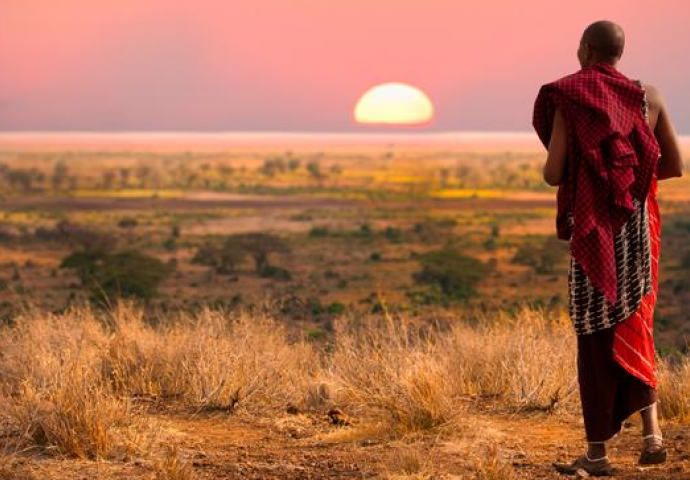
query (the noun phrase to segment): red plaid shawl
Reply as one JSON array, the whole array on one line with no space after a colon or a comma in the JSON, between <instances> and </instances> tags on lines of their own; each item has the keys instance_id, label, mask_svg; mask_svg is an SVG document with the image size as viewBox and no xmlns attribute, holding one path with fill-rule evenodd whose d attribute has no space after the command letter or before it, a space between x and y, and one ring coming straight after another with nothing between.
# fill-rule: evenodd
<instances>
[{"instance_id":1,"label":"red plaid shawl","mask_svg":"<svg viewBox=\"0 0 690 480\"><path fill-rule=\"evenodd\" d=\"M600 62L554 82L542 86L535 103L533 125L542 143L548 148L555 109L562 111L569 131L569 144L566 177L558 192L557 230L559 238L571 241L571 253L584 269L593 285L613 304L617 302L617 274L613 240L634 210L633 196L641 202L647 197L659 157L659 146L646 120L642 109L644 93L637 83L629 79L609 64Z\"/></svg>"}]
</instances>

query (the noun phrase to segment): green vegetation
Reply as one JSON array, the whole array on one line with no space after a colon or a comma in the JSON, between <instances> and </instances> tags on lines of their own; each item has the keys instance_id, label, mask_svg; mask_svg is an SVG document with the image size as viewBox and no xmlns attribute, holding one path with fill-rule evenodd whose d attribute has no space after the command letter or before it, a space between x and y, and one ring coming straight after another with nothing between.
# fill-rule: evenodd
<instances>
[{"instance_id":1,"label":"green vegetation","mask_svg":"<svg viewBox=\"0 0 690 480\"><path fill-rule=\"evenodd\" d=\"M100 303L110 303L118 298L136 298L148 301L157 295L157 286L171 274L171 267L154 257L149 256L137 251L127 251L111 254L100 251L90 251L86 250L73 253L62 261L61 268L73 269L81 280L83 286L89 290L94 300Z\"/></svg>"},{"instance_id":2,"label":"green vegetation","mask_svg":"<svg viewBox=\"0 0 690 480\"><path fill-rule=\"evenodd\" d=\"M540 243L529 242L520 246L511 260L515 263L532 267L537 274L551 274L555 272L557 267L565 258L568 252L568 243L554 237L550 237Z\"/></svg>"},{"instance_id":3,"label":"green vegetation","mask_svg":"<svg viewBox=\"0 0 690 480\"><path fill-rule=\"evenodd\" d=\"M192 260L195 263L212 267L218 274L234 274L237 266L248 256L253 260L256 273L262 276L284 279L291 278L288 271L269 264L269 256L279 253L285 254L291 252L285 241L276 235L261 233L248 233L229 236L221 245L208 242L200 246Z\"/></svg>"},{"instance_id":4,"label":"green vegetation","mask_svg":"<svg viewBox=\"0 0 690 480\"><path fill-rule=\"evenodd\" d=\"M440 301L445 303L450 302L463 302L468 300L476 294L476 288L478 284L488 273L488 267L477 259L462 254L455 250L445 249L425 253L417 257L423 269L413 274L413 279L417 284L428 285L432 287L431 294L422 297L425 302Z\"/></svg>"}]
</instances>

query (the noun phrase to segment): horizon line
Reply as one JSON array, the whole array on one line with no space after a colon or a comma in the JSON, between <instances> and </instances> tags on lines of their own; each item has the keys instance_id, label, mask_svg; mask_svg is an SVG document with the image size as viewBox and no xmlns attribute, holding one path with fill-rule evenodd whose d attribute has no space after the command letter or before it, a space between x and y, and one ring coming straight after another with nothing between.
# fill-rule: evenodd
<instances>
[{"instance_id":1,"label":"horizon line","mask_svg":"<svg viewBox=\"0 0 690 480\"><path fill-rule=\"evenodd\" d=\"M368 135L409 134L413 135L444 134L470 134L489 135L493 134L508 135L537 135L532 131L496 130L446 130L432 131L402 130L378 131L347 131L339 130L327 131L305 130L0 130L0 135L6 135L49 134L53 135L64 134L116 134L139 135L148 134L152 135L203 134L215 135L220 134L234 134L257 135L271 134L290 135L319 135L323 134L350 135Z\"/></svg>"},{"instance_id":2,"label":"horizon line","mask_svg":"<svg viewBox=\"0 0 690 480\"><path fill-rule=\"evenodd\" d=\"M428 131L402 130L380 131L348 131L280 130L0 130L0 136L23 135L160 135L164 136L171 135L247 135L251 136L266 135L399 135L467 135L490 136L494 135L511 136L523 136L538 137L534 131L502 130L450 130ZM679 138L689 138L690 134L678 133Z\"/></svg>"}]
</instances>

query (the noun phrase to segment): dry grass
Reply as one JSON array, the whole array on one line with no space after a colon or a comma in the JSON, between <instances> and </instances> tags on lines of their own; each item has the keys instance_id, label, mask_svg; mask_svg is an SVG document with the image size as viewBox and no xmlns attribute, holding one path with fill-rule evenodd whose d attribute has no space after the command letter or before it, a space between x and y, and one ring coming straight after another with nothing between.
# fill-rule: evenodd
<instances>
[{"instance_id":1,"label":"dry grass","mask_svg":"<svg viewBox=\"0 0 690 480\"><path fill-rule=\"evenodd\" d=\"M472 468L473 472L472 480L514 480L518 477L514 469L506 459L502 458L499 451L494 445L488 449L484 455L480 455L475 458Z\"/></svg>"},{"instance_id":2,"label":"dry grass","mask_svg":"<svg viewBox=\"0 0 690 480\"><path fill-rule=\"evenodd\" d=\"M499 397L503 405L511 408L552 410L561 405L576 406L577 396L575 353L576 347L571 325L566 315L549 313L525 308L514 315L500 314L496 317L480 319L478 325L471 326L466 323L459 323L452 326L450 334L445 337L442 357L455 391L464 394Z\"/></svg>"},{"instance_id":3,"label":"dry grass","mask_svg":"<svg viewBox=\"0 0 690 480\"><path fill-rule=\"evenodd\" d=\"M685 357L677 363L661 362L659 369L659 386L658 390L660 399L659 404L659 411L661 416L666 419L682 423L690 422L690 357Z\"/></svg>"},{"instance_id":4,"label":"dry grass","mask_svg":"<svg viewBox=\"0 0 690 480\"><path fill-rule=\"evenodd\" d=\"M191 462L184 460L181 456L177 446L174 445L167 448L163 457L156 462L155 467L155 480L193 480L197 478Z\"/></svg>"},{"instance_id":5,"label":"dry grass","mask_svg":"<svg viewBox=\"0 0 690 480\"><path fill-rule=\"evenodd\" d=\"M315 402L317 387L313 380L319 376L319 360L313 348L304 342L289 342L284 328L270 318L245 314L230 315L207 310L194 317L186 317L154 327L145 324L141 311L130 309L118 309L113 316L114 332L108 344L108 352L104 359L104 377L111 379L117 392L130 396L169 398L194 407L231 410L238 407L253 408L283 407L287 402L300 407Z\"/></svg>"},{"instance_id":6,"label":"dry grass","mask_svg":"<svg viewBox=\"0 0 690 480\"><path fill-rule=\"evenodd\" d=\"M396 452L388 459L386 464L387 478L391 480L429 480L435 478L435 470L428 456L418 449L412 448L400 450Z\"/></svg>"},{"instance_id":7,"label":"dry grass","mask_svg":"<svg viewBox=\"0 0 690 480\"><path fill-rule=\"evenodd\" d=\"M319 369L318 357L308 344L288 342L286 333L272 320L243 315L232 317L208 311L197 316L154 328L145 323L142 312L124 304L105 316L87 310L79 310L60 315L29 313L3 332L0 342L0 392L7 399L6 407L0 415L23 442L58 454L83 458L104 458L136 449L135 441L146 439L137 430L139 417L131 406L133 399L172 400L193 408L252 409L282 408L288 403L301 406L313 401L317 388L312 386Z\"/></svg>"},{"instance_id":8,"label":"dry grass","mask_svg":"<svg viewBox=\"0 0 690 480\"><path fill-rule=\"evenodd\" d=\"M231 314L208 310L191 317L182 315L150 325L138 308L122 304L107 314L81 309L58 315L30 311L0 332L0 394L4 407L0 412L0 432L4 438L12 438L17 449L39 448L46 452L85 459L120 458L153 454L153 427L146 423L146 405L164 402L196 412L202 409L242 410L257 415L274 415L289 405L308 410L338 404L355 423L337 435L323 434L325 442L355 441L363 435L384 436L436 430L449 426L478 398L491 398L495 405L516 413L524 409L577 409L574 335L565 317L533 310L447 325L427 323L419 319L388 316L338 320L332 343L324 352L290 334L272 318L243 313ZM668 421L687 422L690 418L690 361L686 358L673 365L661 361L661 413ZM156 467L160 478L191 479L191 468L170 451ZM476 468L478 478L511 478L509 471L496 455L487 455ZM402 475L427 475L428 467L407 460L398 463L413 465L398 470Z\"/></svg>"},{"instance_id":9,"label":"dry grass","mask_svg":"<svg viewBox=\"0 0 690 480\"><path fill-rule=\"evenodd\" d=\"M406 431L425 430L443 425L462 412L463 398L478 396L499 398L503 406L515 410L526 408L552 410L561 405L576 405L575 341L563 316L547 317L542 311L524 310L516 316L500 316L473 326L459 322L447 328L414 324L410 319L384 317L341 323L337 328L337 338L332 357L330 374L341 403L360 412L375 410L385 413L393 427Z\"/></svg>"},{"instance_id":10,"label":"dry grass","mask_svg":"<svg viewBox=\"0 0 690 480\"><path fill-rule=\"evenodd\" d=\"M342 322L336 326L336 341L330 363L330 376L341 403L350 409L362 413L376 411L383 413L393 426L405 430L419 430L432 428L444 424L457 412L448 372L444 367L437 343L426 334L426 330L404 321L396 321L388 317L366 319L358 324Z\"/></svg>"}]
</instances>

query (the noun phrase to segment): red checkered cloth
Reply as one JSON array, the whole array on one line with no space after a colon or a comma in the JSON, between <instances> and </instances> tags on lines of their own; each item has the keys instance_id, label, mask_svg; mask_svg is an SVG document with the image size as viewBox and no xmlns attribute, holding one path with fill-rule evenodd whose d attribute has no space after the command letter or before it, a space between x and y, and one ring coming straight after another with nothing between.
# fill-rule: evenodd
<instances>
[{"instance_id":1,"label":"red checkered cloth","mask_svg":"<svg viewBox=\"0 0 690 480\"><path fill-rule=\"evenodd\" d=\"M640 108L645 94L639 85L605 62L600 62L554 82L542 86L535 102L533 124L542 143L548 148L556 109L560 110L565 119L569 134L568 158L565 178L558 192L557 230L559 239L571 240L571 254L579 262L593 285L603 293L609 303L615 304L617 300L617 274L613 239L634 211L633 197L641 201L647 197L659 157L659 146Z\"/></svg>"}]
</instances>

